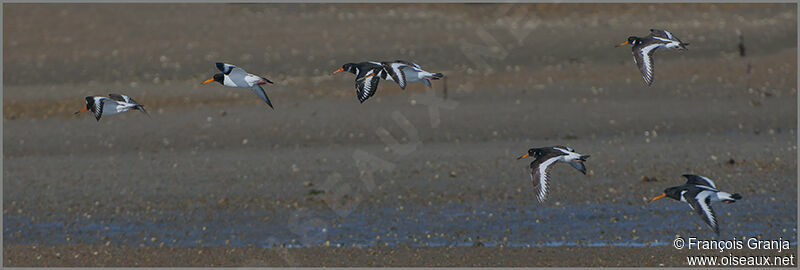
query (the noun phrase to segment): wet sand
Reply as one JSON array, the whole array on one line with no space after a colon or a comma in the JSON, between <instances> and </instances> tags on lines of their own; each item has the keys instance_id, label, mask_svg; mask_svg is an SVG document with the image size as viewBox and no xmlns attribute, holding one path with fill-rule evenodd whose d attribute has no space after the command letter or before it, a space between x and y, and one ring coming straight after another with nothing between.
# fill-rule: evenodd
<instances>
[{"instance_id":1,"label":"wet sand","mask_svg":"<svg viewBox=\"0 0 800 270\"><path fill-rule=\"evenodd\" d=\"M684 266L685 255L666 246L678 235L722 239L746 236L797 241L797 13L794 5L276 5L236 4L214 5L44 5L10 4L4 5L3 166L4 266L291 266L424 266ZM360 105L354 95L352 74L329 76L345 62L397 58L418 61L423 68L447 74L447 100L442 100L444 81L435 81L432 90L415 83L405 90L383 81L374 97ZM667 200L644 203L667 187L681 185L684 172L710 176L721 190L740 193L745 198L733 205L714 205L721 223L721 235L717 238L684 203ZM555 166L548 202L537 203L525 162L514 159L531 147L561 144L591 155L585 176L568 166ZM690 45L688 52L657 51L654 85L646 88L627 48L613 48L630 35L645 35L650 28L667 28ZM216 72L214 61L228 61L277 82L266 89L276 109L272 111L248 90L199 84ZM128 93L150 110L153 118L134 112L102 118L71 114L83 106L83 95ZM631 20L639 11L660 10L650 21ZM745 36L746 57L739 56L737 30ZM381 17L404 23L397 29ZM351 27L357 22L375 26L366 28ZM359 45L367 37L373 46ZM442 106L431 111L432 101Z\"/></svg>"},{"instance_id":2,"label":"wet sand","mask_svg":"<svg viewBox=\"0 0 800 270\"><path fill-rule=\"evenodd\" d=\"M797 257L791 258L791 254L797 254L796 247L781 252L760 250L751 250L720 253L715 251L695 252L687 250L677 250L671 247L649 247L645 248L623 247L549 247L527 248L479 247L390 247L334 248L315 247L305 248L278 248L264 249L216 247L212 248L140 247L72 246L23 246L13 245L5 248L4 258L6 265L63 267L90 266L118 267L123 266L155 267L199 266L212 267L251 267L255 266L286 267L356 267L360 266L383 267L419 267L423 266L440 267L563 267L590 266L625 267L665 267L688 266L686 256L727 256L731 254L738 256L790 256L786 266L797 266Z\"/></svg>"}]
</instances>

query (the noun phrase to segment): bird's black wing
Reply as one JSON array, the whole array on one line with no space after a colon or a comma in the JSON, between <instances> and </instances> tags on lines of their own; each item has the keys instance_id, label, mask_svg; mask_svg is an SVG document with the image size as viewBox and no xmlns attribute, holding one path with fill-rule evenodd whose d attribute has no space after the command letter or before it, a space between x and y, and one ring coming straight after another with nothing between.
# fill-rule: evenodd
<instances>
[{"instance_id":1,"label":"bird's black wing","mask_svg":"<svg viewBox=\"0 0 800 270\"><path fill-rule=\"evenodd\" d=\"M236 69L237 67L233 65L219 62L215 63L215 64L218 69L226 75L229 75L233 69Z\"/></svg>"},{"instance_id":2,"label":"bird's black wing","mask_svg":"<svg viewBox=\"0 0 800 270\"><path fill-rule=\"evenodd\" d=\"M715 190L717 189L713 181L710 179L706 177L696 175L688 174L684 174L683 177L687 178L687 180L686 184L689 185L696 185L701 186L708 187Z\"/></svg>"},{"instance_id":3,"label":"bird's black wing","mask_svg":"<svg viewBox=\"0 0 800 270\"><path fill-rule=\"evenodd\" d=\"M384 67L378 65L378 68L373 68L358 74L355 82L356 92L358 99L362 103L370 97L373 96L377 89L380 78L377 73Z\"/></svg>"},{"instance_id":4,"label":"bird's black wing","mask_svg":"<svg viewBox=\"0 0 800 270\"><path fill-rule=\"evenodd\" d=\"M129 102L128 99L130 99L126 96L120 94L116 94L112 93L113 94L109 94L109 97L113 100L123 102Z\"/></svg>"},{"instance_id":5,"label":"bird's black wing","mask_svg":"<svg viewBox=\"0 0 800 270\"><path fill-rule=\"evenodd\" d=\"M272 108L274 109L274 108L265 91L260 85L257 84L252 86L251 85L251 89L266 103Z\"/></svg>"},{"instance_id":6,"label":"bird's black wing","mask_svg":"<svg viewBox=\"0 0 800 270\"><path fill-rule=\"evenodd\" d=\"M684 193L684 199L688 202L690 206L716 234L719 234L719 228L715 214L714 210L711 207L711 196L715 195L717 192L706 190L698 190L694 192L691 191Z\"/></svg>"},{"instance_id":7,"label":"bird's black wing","mask_svg":"<svg viewBox=\"0 0 800 270\"><path fill-rule=\"evenodd\" d=\"M406 76L402 68L408 65L396 62L392 63L385 62L382 63L384 71L391 76L392 80L396 82L401 88L401 89L405 89L406 85Z\"/></svg>"},{"instance_id":8,"label":"bird's black wing","mask_svg":"<svg viewBox=\"0 0 800 270\"><path fill-rule=\"evenodd\" d=\"M550 173L552 166L558 159L558 155L552 154L546 154L536 158L530 165L531 171L531 179L534 189L538 189L537 196L538 202L543 202L546 198L548 192L549 186Z\"/></svg>"},{"instance_id":9,"label":"bird's black wing","mask_svg":"<svg viewBox=\"0 0 800 270\"><path fill-rule=\"evenodd\" d=\"M647 44L645 45L637 45L633 46L632 50L635 61L642 75L644 80L648 86L653 83L654 75L654 65L653 54L656 49L661 45L659 44Z\"/></svg>"},{"instance_id":10,"label":"bird's black wing","mask_svg":"<svg viewBox=\"0 0 800 270\"><path fill-rule=\"evenodd\" d=\"M110 99L104 98L98 98L94 100L92 111L93 112L95 116L97 121L99 121L102 115L103 111L104 103Z\"/></svg>"}]
</instances>

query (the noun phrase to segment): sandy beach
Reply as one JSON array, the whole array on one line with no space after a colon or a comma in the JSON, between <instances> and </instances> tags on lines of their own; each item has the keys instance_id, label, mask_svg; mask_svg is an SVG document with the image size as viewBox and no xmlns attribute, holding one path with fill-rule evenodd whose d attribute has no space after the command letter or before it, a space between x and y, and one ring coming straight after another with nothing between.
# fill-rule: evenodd
<instances>
[{"instance_id":1,"label":"sandy beach","mask_svg":"<svg viewBox=\"0 0 800 270\"><path fill-rule=\"evenodd\" d=\"M730 254L711 251L699 253L686 250L677 250L671 247L537 247L395 247L333 248L318 247L298 248L275 248L265 249L216 247L212 248L138 247L117 247L76 245L68 246L14 246L7 247L8 251L4 256L6 265L25 266L72 267L81 266L99 266L116 267L127 266L150 267L177 267L181 266L230 267L266 266L277 267L357 267L361 266L388 267L543 267L605 266L610 267L665 267L688 266L686 257L700 255L724 257ZM795 246L790 250L780 252L749 250L745 252L733 252L737 256L779 256L791 258L785 266L797 266L797 251Z\"/></svg>"}]
</instances>

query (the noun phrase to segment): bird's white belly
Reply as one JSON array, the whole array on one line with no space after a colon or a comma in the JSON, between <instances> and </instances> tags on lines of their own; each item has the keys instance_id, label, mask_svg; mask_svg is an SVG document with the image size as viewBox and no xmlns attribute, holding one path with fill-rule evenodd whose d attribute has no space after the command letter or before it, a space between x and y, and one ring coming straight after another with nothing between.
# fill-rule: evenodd
<instances>
[{"instance_id":1,"label":"bird's white belly","mask_svg":"<svg viewBox=\"0 0 800 270\"><path fill-rule=\"evenodd\" d=\"M423 73L414 71L405 70L404 72L406 81L409 82L421 81L424 78Z\"/></svg>"},{"instance_id":2,"label":"bird's white belly","mask_svg":"<svg viewBox=\"0 0 800 270\"><path fill-rule=\"evenodd\" d=\"M259 77L251 74L249 74L244 78L245 80L246 85L247 83L247 87L250 87L254 85L259 84L259 82L263 84L264 83L262 79L262 78Z\"/></svg>"},{"instance_id":3,"label":"bird's white belly","mask_svg":"<svg viewBox=\"0 0 800 270\"><path fill-rule=\"evenodd\" d=\"M720 192L715 192L714 194L710 196L712 202L713 201L733 200L735 201L736 200L732 198L732 194L727 192L719 191Z\"/></svg>"},{"instance_id":4,"label":"bird's white belly","mask_svg":"<svg viewBox=\"0 0 800 270\"><path fill-rule=\"evenodd\" d=\"M103 112L101 112L105 115L111 115L120 113L129 110L126 106L118 104L110 103L104 103L103 108Z\"/></svg>"},{"instance_id":5,"label":"bird's white belly","mask_svg":"<svg viewBox=\"0 0 800 270\"><path fill-rule=\"evenodd\" d=\"M230 87L239 87L248 88L252 86L253 85L249 84L245 79L240 80L238 79L234 80L227 76L226 76L223 81L223 85Z\"/></svg>"},{"instance_id":6,"label":"bird's white belly","mask_svg":"<svg viewBox=\"0 0 800 270\"><path fill-rule=\"evenodd\" d=\"M404 77L406 82L410 82L419 81L421 80L418 76L417 77L415 72L413 76L406 72ZM386 76L385 80L386 79L388 81L394 81L394 79L390 76Z\"/></svg>"},{"instance_id":7,"label":"bird's white belly","mask_svg":"<svg viewBox=\"0 0 800 270\"><path fill-rule=\"evenodd\" d=\"M680 43L676 42L673 41L673 42L665 44L664 47L669 48L667 49L672 49L680 47Z\"/></svg>"}]
</instances>

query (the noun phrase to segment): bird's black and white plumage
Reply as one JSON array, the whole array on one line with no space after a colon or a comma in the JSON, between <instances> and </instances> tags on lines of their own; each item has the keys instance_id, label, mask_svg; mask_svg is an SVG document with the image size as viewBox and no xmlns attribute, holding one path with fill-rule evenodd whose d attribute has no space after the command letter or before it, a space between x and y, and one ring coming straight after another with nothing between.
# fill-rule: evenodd
<instances>
[{"instance_id":1,"label":"bird's black and white plumage","mask_svg":"<svg viewBox=\"0 0 800 270\"><path fill-rule=\"evenodd\" d=\"M274 108L265 91L261 86L268 83L272 84L273 82L263 77L251 74L240 68L230 64L217 62L216 67L223 73L217 73L211 78L203 82L204 84L215 81L225 86L231 87L248 88L252 89L270 108Z\"/></svg>"},{"instance_id":2,"label":"bird's black and white plumage","mask_svg":"<svg viewBox=\"0 0 800 270\"><path fill-rule=\"evenodd\" d=\"M128 96L119 94L109 94L109 97L97 96L85 96L86 106L82 109L74 114L77 114L87 110L92 112L97 120L98 122L103 115L110 115L117 114L128 111L132 109L141 111L149 117L149 113L145 110L143 106Z\"/></svg>"},{"instance_id":3,"label":"bird's black and white plumage","mask_svg":"<svg viewBox=\"0 0 800 270\"><path fill-rule=\"evenodd\" d=\"M355 82L357 99L362 103L375 94L380 79L391 81L395 81L404 90L408 82L422 81L430 87L431 86L430 79L439 79L444 76L440 73L430 73L421 69L417 64L401 60L397 60L393 62L378 62L372 61L356 63L346 63L339 69L333 72L333 74L343 71L347 71L356 75Z\"/></svg>"},{"instance_id":4,"label":"bird's black and white plumage","mask_svg":"<svg viewBox=\"0 0 800 270\"><path fill-rule=\"evenodd\" d=\"M377 89L380 80L382 76L385 76L385 71L382 65L377 62L361 62L359 63L346 63L339 69L333 72L333 74L343 71L347 71L356 75L355 81L356 95L361 104L370 97L373 96Z\"/></svg>"},{"instance_id":5,"label":"bird's black and white plumage","mask_svg":"<svg viewBox=\"0 0 800 270\"><path fill-rule=\"evenodd\" d=\"M417 64L415 63L402 60L396 60L393 62L383 62L381 63L384 69L389 76L385 76L382 78L389 80L394 81L403 89L405 89L407 83L418 81L425 83L428 87L432 87L430 80L437 80L445 76L441 73L431 73L424 70Z\"/></svg>"},{"instance_id":6,"label":"bird's black and white plumage","mask_svg":"<svg viewBox=\"0 0 800 270\"><path fill-rule=\"evenodd\" d=\"M654 78L654 66L653 53L657 48L662 47L669 49L688 50L685 46L690 44L683 42L669 32L664 30L650 29L651 33L647 36L643 37L630 36L627 41L621 44L617 45L617 47L629 44L633 45L632 52L635 61L642 75L644 80L648 86L652 85Z\"/></svg>"},{"instance_id":7,"label":"bird's black and white plumage","mask_svg":"<svg viewBox=\"0 0 800 270\"><path fill-rule=\"evenodd\" d=\"M591 156L577 153L571 148L563 146L551 146L553 147L533 148L529 149L527 153L517 159L529 157L533 157L534 161L530 163L531 173L531 180L534 188L538 188L538 194L537 198L541 203L545 200L549 188L550 172L552 165L558 162L565 162L586 175L586 170L583 163Z\"/></svg>"},{"instance_id":8,"label":"bird's black and white plumage","mask_svg":"<svg viewBox=\"0 0 800 270\"><path fill-rule=\"evenodd\" d=\"M714 211L711 206L711 202L718 201L728 204L733 203L742 198L742 196L736 193L732 194L727 192L719 191L712 180L706 177L689 174L684 175L688 182L681 186L672 187L665 189L664 193L650 200L650 202L654 201L663 197L667 197L687 203L703 220L716 234L719 234L719 225Z\"/></svg>"}]
</instances>

